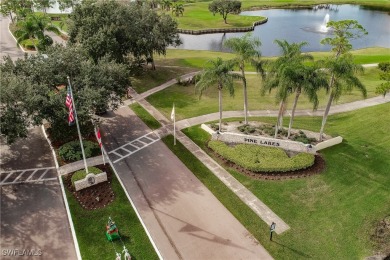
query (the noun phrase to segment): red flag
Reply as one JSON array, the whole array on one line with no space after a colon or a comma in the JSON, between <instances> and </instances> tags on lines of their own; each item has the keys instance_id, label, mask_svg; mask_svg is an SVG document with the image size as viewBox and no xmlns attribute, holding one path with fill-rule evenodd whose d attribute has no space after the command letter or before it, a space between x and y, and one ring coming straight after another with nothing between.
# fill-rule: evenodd
<instances>
[{"instance_id":1,"label":"red flag","mask_svg":"<svg viewBox=\"0 0 390 260\"><path fill-rule=\"evenodd\" d=\"M73 125L75 121L73 107L72 97L71 94L70 87L68 87L66 99L66 101L65 103L69 110L68 119L68 121L69 125Z\"/></svg>"},{"instance_id":2,"label":"red flag","mask_svg":"<svg viewBox=\"0 0 390 260\"><path fill-rule=\"evenodd\" d=\"M100 148L102 148L102 144L100 130L101 129L97 128L96 133L97 140L99 144Z\"/></svg>"},{"instance_id":3,"label":"red flag","mask_svg":"<svg viewBox=\"0 0 390 260\"><path fill-rule=\"evenodd\" d=\"M100 130L99 128L95 127L95 132L96 138L98 142L101 149L102 156L103 160L104 165L105 163L104 154L103 149L101 137Z\"/></svg>"}]
</instances>

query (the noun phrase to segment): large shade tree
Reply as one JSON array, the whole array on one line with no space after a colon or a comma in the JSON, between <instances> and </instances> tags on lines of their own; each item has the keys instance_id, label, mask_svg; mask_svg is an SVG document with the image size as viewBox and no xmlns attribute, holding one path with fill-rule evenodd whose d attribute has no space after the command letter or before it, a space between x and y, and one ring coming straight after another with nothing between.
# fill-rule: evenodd
<instances>
[{"instance_id":1,"label":"large shade tree","mask_svg":"<svg viewBox=\"0 0 390 260\"><path fill-rule=\"evenodd\" d=\"M180 43L179 37L177 33L177 23L170 16L163 14L160 15L146 5L139 5L135 2L99 1L83 1L81 4L76 6L70 17L69 28L69 43L79 45L86 50L89 55L96 62L105 55L118 62L125 62L130 55L134 56L137 60L150 58L153 61L153 53L165 54L166 48L170 45L176 45Z\"/></svg>"},{"instance_id":2,"label":"large shade tree","mask_svg":"<svg viewBox=\"0 0 390 260\"><path fill-rule=\"evenodd\" d=\"M239 38L231 38L225 41L224 45L230 49L234 52L236 56L234 61L239 68L241 72L244 95L244 112L245 124L249 124L247 118L248 112L247 85L245 74L245 64L248 63L254 65L264 78L264 71L263 66L264 62L260 60L261 53L259 49L261 45L260 39L256 38L252 38L251 33L248 33L243 36Z\"/></svg>"},{"instance_id":3,"label":"large shade tree","mask_svg":"<svg viewBox=\"0 0 390 260\"><path fill-rule=\"evenodd\" d=\"M209 60L206 66L201 73L199 79L196 84L196 87L199 92L201 97L204 91L210 87L215 87L218 89L219 115L219 131L222 132L222 110L223 112L222 103L222 91L225 87L229 92L232 97L234 94L234 79L241 79L242 77L240 74L232 73L234 66L234 62L230 61L224 61L219 57L215 60Z\"/></svg>"},{"instance_id":4,"label":"large shade tree","mask_svg":"<svg viewBox=\"0 0 390 260\"><path fill-rule=\"evenodd\" d=\"M50 132L52 137L57 140L71 139L76 133L75 127L67 127L67 110L64 103L66 94L67 76L71 79L81 130L83 135L91 133L89 127L94 113L106 108L115 109L122 103L121 99L125 94L130 83L129 78L129 71L126 65L116 63L105 58L100 59L97 63L90 59L82 49L75 47L54 46L47 49L44 55L37 55L13 61L8 57L0 66L2 91L13 94L4 97L0 102L5 105L1 111L1 125L8 127L6 132L2 130L2 134L9 137L8 141L12 142L17 137L25 136L27 125L40 125L44 119L50 123ZM11 129L9 125L13 125L12 116L18 125ZM25 83L25 91L22 95L21 82Z\"/></svg>"},{"instance_id":5,"label":"large shade tree","mask_svg":"<svg viewBox=\"0 0 390 260\"><path fill-rule=\"evenodd\" d=\"M225 24L227 24L227 17L229 13L240 13L241 9L241 1L235 0L213 0L209 5L208 7L209 11L213 13L214 16L217 12L218 13L222 16Z\"/></svg>"},{"instance_id":6,"label":"large shade tree","mask_svg":"<svg viewBox=\"0 0 390 260\"><path fill-rule=\"evenodd\" d=\"M356 76L356 73L363 70L363 67L354 63L352 55L349 51L353 48L350 40L362 37L368 33L356 20L343 20L341 21L330 21L327 25L333 32L334 37L328 37L322 40L320 43L332 46L333 55L324 62L325 66L330 75L329 90L329 98L324 113L319 136L319 140L322 141L325 126L332 102L340 97L345 91L349 91L353 88L357 88L366 98L366 88Z\"/></svg>"}]
</instances>

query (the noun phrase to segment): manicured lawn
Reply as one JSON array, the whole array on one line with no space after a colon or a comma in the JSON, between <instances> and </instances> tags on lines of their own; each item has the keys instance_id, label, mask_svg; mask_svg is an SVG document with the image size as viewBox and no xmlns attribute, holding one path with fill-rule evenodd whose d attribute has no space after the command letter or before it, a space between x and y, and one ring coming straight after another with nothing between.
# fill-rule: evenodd
<instances>
[{"instance_id":1,"label":"manicured lawn","mask_svg":"<svg viewBox=\"0 0 390 260\"><path fill-rule=\"evenodd\" d=\"M176 104L176 114L177 120L198 116L209 113L218 112L218 93L216 88L212 87L205 91L200 100L193 85L184 87L178 85L174 85L166 89L152 95L147 98L148 101L167 117L170 115L172 103ZM261 97L260 90L262 82L260 77L256 75L247 75L248 93L248 104L249 110L273 110L278 109L278 105L276 101L274 92L268 93ZM242 84L238 81L236 84L235 96L231 98L227 91L223 92L223 111L243 110L243 97ZM360 77L362 81L366 86L369 97L377 96L374 89L380 84L379 75L379 70L376 68L370 68ZM363 99L361 93L355 90L342 96L337 103L344 103ZM312 109L312 106L306 97L303 94L300 98L297 109ZM325 108L328 97L324 90L318 93L320 102L319 108ZM290 96L287 103L290 110L294 97Z\"/></svg>"},{"instance_id":2,"label":"manicured lawn","mask_svg":"<svg viewBox=\"0 0 390 260\"><path fill-rule=\"evenodd\" d=\"M190 29L197 30L201 29L218 28L227 28L244 27L248 27L252 26L254 22L263 20L266 18L259 16L260 17L248 16L242 16L234 14L228 14L227 19L227 24L225 24L223 19L221 15L217 14L213 15L208 9L209 2L201 2L197 3L192 3L184 5L184 12L183 16L178 16L172 15L177 20L179 25L178 28L183 29ZM166 13L171 14L171 11Z\"/></svg>"},{"instance_id":3,"label":"manicured lawn","mask_svg":"<svg viewBox=\"0 0 390 260\"><path fill-rule=\"evenodd\" d=\"M314 5L327 3L334 4L357 4L386 9L386 7L388 11L390 8L390 3L386 0L345 0L341 1L337 0L265 0L261 1L253 0L242 0L242 8L245 9L261 8L274 7L288 7ZM203 0L196 0L196 2L203 2Z\"/></svg>"},{"instance_id":4,"label":"manicured lawn","mask_svg":"<svg viewBox=\"0 0 390 260\"><path fill-rule=\"evenodd\" d=\"M118 227L124 243L131 254L133 259L159 259L147 236L141 224L125 194L120 184L114 175L112 179L112 188L116 197L114 201L108 206L104 208L95 210L84 210L69 191L65 188L66 194L70 209L75 230L81 253L82 259L115 259L114 245L116 251L120 252L123 248L122 242L117 240L113 243L108 241L105 235L105 226L110 215Z\"/></svg>"},{"instance_id":5,"label":"manicured lawn","mask_svg":"<svg viewBox=\"0 0 390 260\"><path fill-rule=\"evenodd\" d=\"M325 132L329 134L343 136L344 140L342 144L326 149L322 153L327 163L326 171L320 175L300 179L277 181L254 180L241 174L232 169L227 170L250 190L286 222L292 229L280 235L276 235L275 242L269 242L268 237L268 227L245 206L220 182L206 169L197 162L179 145L173 148L170 141L166 142L194 173L248 229L272 255L276 259L300 259L304 258L321 259L360 259L373 254L374 246L370 240L376 224L390 213L390 206L389 202L390 194L390 177L389 173L390 165L390 140L387 111L390 111L390 103L329 117ZM320 128L321 118L317 117L297 117L295 127L315 131ZM209 136L199 127L192 127L183 131L202 147ZM264 117L261 121L269 122L276 119Z\"/></svg>"},{"instance_id":6,"label":"manicured lawn","mask_svg":"<svg viewBox=\"0 0 390 260\"><path fill-rule=\"evenodd\" d=\"M157 129L161 127L161 124L152 116L140 105L137 103L135 103L129 106L135 113L148 127L154 130L155 129Z\"/></svg>"},{"instance_id":7,"label":"manicured lawn","mask_svg":"<svg viewBox=\"0 0 390 260\"><path fill-rule=\"evenodd\" d=\"M158 86L172 79L175 79L183 75L196 70L196 69L188 67L182 66L184 67L179 67L175 66L171 67L169 65L171 64L162 64L154 70L146 69L140 72L135 76L131 78L132 87L136 90L137 93L142 93L150 89ZM157 59L164 59L162 55Z\"/></svg>"},{"instance_id":8,"label":"manicured lawn","mask_svg":"<svg viewBox=\"0 0 390 260\"><path fill-rule=\"evenodd\" d=\"M157 58L158 64L164 65L179 66L185 66L197 68L201 69L205 66L207 61L220 57L224 59L230 59L234 58L234 54L229 53L208 51L194 50L190 50L168 49L165 57L162 56ZM351 52L354 56L356 64L364 64L384 62L390 60L390 48L376 47L372 48L368 48L356 50ZM314 52L310 54L312 54L316 60L324 59L324 58L329 56L332 54L329 52ZM248 71L255 71L250 66L245 69ZM265 59L274 59L274 57L262 57ZM276 44L274 48L277 48Z\"/></svg>"}]
</instances>

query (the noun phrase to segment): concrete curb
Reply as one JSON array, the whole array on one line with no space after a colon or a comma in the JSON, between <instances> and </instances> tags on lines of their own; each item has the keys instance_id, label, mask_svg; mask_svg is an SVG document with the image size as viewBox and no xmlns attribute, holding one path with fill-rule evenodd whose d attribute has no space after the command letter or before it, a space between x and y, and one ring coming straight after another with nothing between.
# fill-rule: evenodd
<instances>
[{"instance_id":1,"label":"concrete curb","mask_svg":"<svg viewBox=\"0 0 390 260\"><path fill-rule=\"evenodd\" d=\"M78 242L74 228L72 219L68 203L66 196L64 187L61 175L59 173L59 167L56 154L50 140L49 139L47 135L43 125L42 126L42 131L52 151L57 171L58 177L60 183L63 199L67 213L68 220L70 225L72 235L76 253L77 257L78 260L82 260L79 247Z\"/></svg>"},{"instance_id":2,"label":"concrete curb","mask_svg":"<svg viewBox=\"0 0 390 260\"><path fill-rule=\"evenodd\" d=\"M17 44L17 45L21 50L22 52L30 54L34 54L38 52L35 51L25 51L23 47L19 44L18 45L17 40L10 30L9 26L11 23L10 19L9 21L8 30L10 34L13 38Z\"/></svg>"},{"instance_id":3,"label":"concrete curb","mask_svg":"<svg viewBox=\"0 0 390 260\"><path fill-rule=\"evenodd\" d=\"M127 190L117 172L111 160L109 159L108 158L108 162L113 170L120 184L132 206L135 212L145 231L149 239L159 258L159 259L163 260L164 259L161 254L157 246L147 228L140 215ZM106 155L106 152L104 148L103 149L103 150Z\"/></svg>"}]
</instances>

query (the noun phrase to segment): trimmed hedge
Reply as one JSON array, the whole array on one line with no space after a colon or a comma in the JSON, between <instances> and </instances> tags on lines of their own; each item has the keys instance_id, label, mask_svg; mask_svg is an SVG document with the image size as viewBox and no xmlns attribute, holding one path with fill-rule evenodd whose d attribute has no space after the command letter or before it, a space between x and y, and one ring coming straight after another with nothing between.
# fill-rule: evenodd
<instances>
[{"instance_id":1,"label":"trimmed hedge","mask_svg":"<svg viewBox=\"0 0 390 260\"><path fill-rule=\"evenodd\" d=\"M313 154L305 153L300 153L292 157L289 157L284 150L279 148L269 147L247 144L239 144L231 147L220 141L211 141L207 144L212 150L226 159L248 170L255 172L285 172L303 169L313 166L315 157Z\"/></svg>"},{"instance_id":2,"label":"trimmed hedge","mask_svg":"<svg viewBox=\"0 0 390 260\"><path fill-rule=\"evenodd\" d=\"M71 178L72 185L74 186L74 182L85 178L86 177L86 173L85 168L74 173ZM88 167L89 174L90 173L95 174L95 175L100 173L103 171L98 168L94 167Z\"/></svg>"},{"instance_id":3,"label":"trimmed hedge","mask_svg":"<svg viewBox=\"0 0 390 260\"><path fill-rule=\"evenodd\" d=\"M59 149L59 154L64 161L72 162L82 160L82 153L79 141L72 141L62 145ZM85 155L86 157L87 158L99 155L100 153L100 148L98 144L90 141L83 141Z\"/></svg>"}]
</instances>

